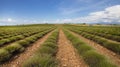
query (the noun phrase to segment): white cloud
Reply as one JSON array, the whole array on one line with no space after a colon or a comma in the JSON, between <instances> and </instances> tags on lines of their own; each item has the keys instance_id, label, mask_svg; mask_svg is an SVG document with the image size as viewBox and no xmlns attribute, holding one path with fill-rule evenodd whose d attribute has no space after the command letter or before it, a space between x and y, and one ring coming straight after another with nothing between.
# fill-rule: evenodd
<instances>
[{"instance_id":1,"label":"white cloud","mask_svg":"<svg viewBox=\"0 0 120 67\"><path fill-rule=\"evenodd\" d=\"M93 12L91 13L87 16L77 18L73 19L64 19L60 21L63 22L75 22L73 23L80 22L78 23L82 22L80 23L86 23L97 22L95 23L100 22L105 22L114 23L115 22L120 23L120 5L117 5L109 7L102 11Z\"/></svg>"},{"instance_id":2,"label":"white cloud","mask_svg":"<svg viewBox=\"0 0 120 67\"><path fill-rule=\"evenodd\" d=\"M89 18L96 19L97 21L106 22L118 22L120 19L120 5L116 5L114 6L106 8L104 11L95 12L91 13L90 14Z\"/></svg>"},{"instance_id":3,"label":"white cloud","mask_svg":"<svg viewBox=\"0 0 120 67\"><path fill-rule=\"evenodd\" d=\"M8 22L15 22L17 21L11 18L6 18L8 19L3 18L1 20L0 18L0 22L4 23L5 21L5 23Z\"/></svg>"},{"instance_id":4,"label":"white cloud","mask_svg":"<svg viewBox=\"0 0 120 67\"><path fill-rule=\"evenodd\" d=\"M9 17L7 21L11 22L13 20L10 18Z\"/></svg>"}]
</instances>

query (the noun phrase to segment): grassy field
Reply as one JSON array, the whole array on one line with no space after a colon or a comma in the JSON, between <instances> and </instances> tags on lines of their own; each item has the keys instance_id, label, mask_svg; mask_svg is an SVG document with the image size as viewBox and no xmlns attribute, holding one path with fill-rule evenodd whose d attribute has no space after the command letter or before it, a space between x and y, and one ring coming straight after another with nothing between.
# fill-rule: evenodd
<instances>
[{"instance_id":1,"label":"grassy field","mask_svg":"<svg viewBox=\"0 0 120 67\"><path fill-rule=\"evenodd\" d=\"M3 67L120 67L120 42L120 27L118 26L93 26L85 25L87 26L63 24L59 25L49 24L37 24L35 25L28 25L8 26L0 26L0 66Z\"/></svg>"}]
</instances>

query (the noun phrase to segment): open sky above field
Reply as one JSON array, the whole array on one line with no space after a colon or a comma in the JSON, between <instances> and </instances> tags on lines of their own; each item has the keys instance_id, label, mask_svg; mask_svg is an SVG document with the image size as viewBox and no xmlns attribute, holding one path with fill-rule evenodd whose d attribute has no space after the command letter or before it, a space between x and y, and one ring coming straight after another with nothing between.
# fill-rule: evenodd
<instances>
[{"instance_id":1,"label":"open sky above field","mask_svg":"<svg viewBox=\"0 0 120 67\"><path fill-rule=\"evenodd\" d=\"M120 23L120 0L0 0L0 25L4 25L21 24L38 23L94 23L101 22L116 23Z\"/></svg>"}]
</instances>

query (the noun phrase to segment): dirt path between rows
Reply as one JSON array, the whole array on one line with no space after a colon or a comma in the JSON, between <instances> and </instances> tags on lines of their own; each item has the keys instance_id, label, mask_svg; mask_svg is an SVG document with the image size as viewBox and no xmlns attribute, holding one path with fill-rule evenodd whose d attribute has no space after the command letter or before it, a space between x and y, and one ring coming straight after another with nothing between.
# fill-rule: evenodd
<instances>
[{"instance_id":1,"label":"dirt path between rows","mask_svg":"<svg viewBox=\"0 0 120 67\"><path fill-rule=\"evenodd\" d=\"M63 67L88 67L76 52L76 51L72 45L68 39L67 41L67 37L66 39L65 35L62 30L60 30L58 44L58 52L56 56L59 61L60 61L60 65L58 66Z\"/></svg>"},{"instance_id":2,"label":"dirt path between rows","mask_svg":"<svg viewBox=\"0 0 120 67\"><path fill-rule=\"evenodd\" d=\"M34 43L33 42L32 46L27 47L25 51L22 53L14 57L15 58L6 63L1 66L2 67L21 67L22 63L26 60L33 55L33 53L40 47L40 43L41 45L48 37L52 32L51 32L47 34Z\"/></svg>"},{"instance_id":3,"label":"dirt path between rows","mask_svg":"<svg viewBox=\"0 0 120 67\"><path fill-rule=\"evenodd\" d=\"M118 55L110 50L108 50L108 49L104 47L99 44L95 43L95 42L83 37L83 36L80 35L70 31L72 34L78 37L92 47L99 53L107 57L108 59L119 67L120 67L120 55Z\"/></svg>"}]
</instances>

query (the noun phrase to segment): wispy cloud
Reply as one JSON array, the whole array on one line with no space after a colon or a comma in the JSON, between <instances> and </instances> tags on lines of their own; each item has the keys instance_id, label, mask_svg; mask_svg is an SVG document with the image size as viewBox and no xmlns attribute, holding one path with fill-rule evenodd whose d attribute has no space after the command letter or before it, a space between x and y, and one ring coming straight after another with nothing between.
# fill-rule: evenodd
<instances>
[{"instance_id":1,"label":"wispy cloud","mask_svg":"<svg viewBox=\"0 0 120 67\"><path fill-rule=\"evenodd\" d=\"M64 4L62 3L62 5L59 7L59 9L62 15L70 15L70 14L75 14L75 13L78 13L82 11L87 11L87 10L95 9L95 8L98 9L98 8L105 8L107 5L106 6L104 4L110 0L101 0L102 1L94 2L93 0L87 0L86 2L85 0L74 0L74 1L71 1L71 4L70 5L65 5L66 3L65 3ZM84 5L82 5L83 3ZM93 2L93 3L90 2ZM93 4L94 3L94 4Z\"/></svg>"},{"instance_id":2,"label":"wispy cloud","mask_svg":"<svg viewBox=\"0 0 120 67\"><path fill-rule=\"evenodd\" d=\"M59 20L59 22L64 23L87 23L96 22L94 23L101 22L105 22L112 23L116 22L120 24L120 5L116 5L109 7L105 8L105 10L101 11L93 12L89 13L89 15L88 16L80 17L72 19L67 19ZM58 21L57 20L57 22L58 22Z\"/></svg>"}]
</instances>

